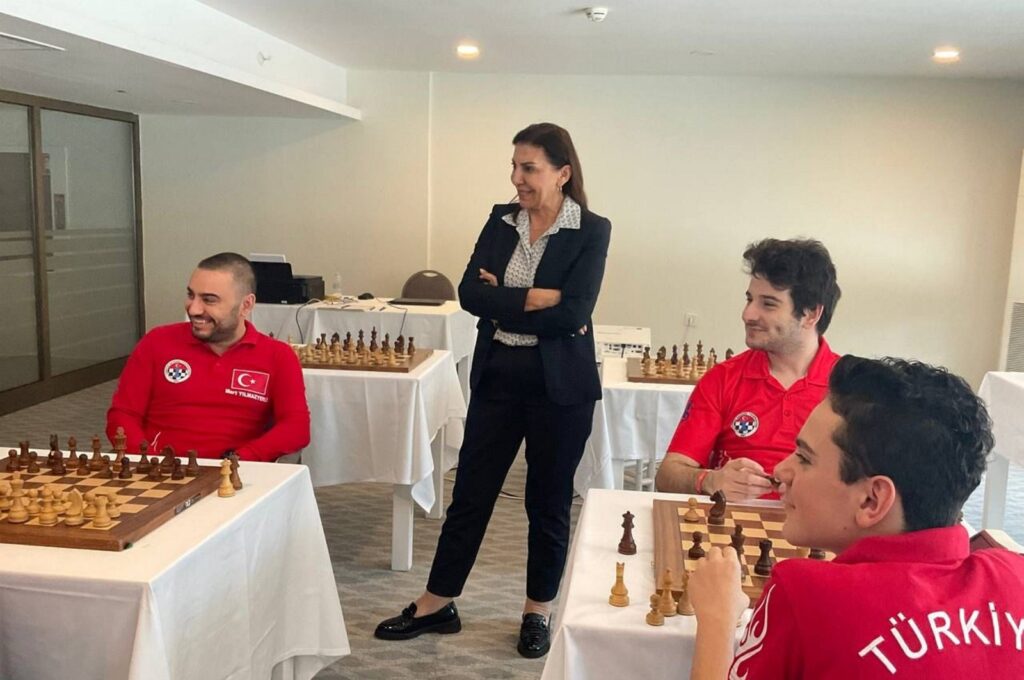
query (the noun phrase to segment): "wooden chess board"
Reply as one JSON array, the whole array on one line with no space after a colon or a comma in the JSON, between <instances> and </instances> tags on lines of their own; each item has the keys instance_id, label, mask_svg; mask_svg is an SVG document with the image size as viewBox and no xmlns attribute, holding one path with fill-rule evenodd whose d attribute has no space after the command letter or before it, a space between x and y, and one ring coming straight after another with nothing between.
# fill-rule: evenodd
<instances>
[{"instance_id":1,"label":"wooden chess board","mask_svg":"<svg viewBox=\"0 0 1024 680\"><path fill-rule=\"evenodd\" d=\"M653 511L654 519L655 552L654 567L656 582L660 583L661 576L666 568L671 569L674 589L682 590L681 579L682 568L692 573L697 563L685 555L692 545L692 533L700 530L704 535L703 544L706 549L711 546L725 547L731 545L731 538L735 525L741 525L745 536L742 585L744 593L756 601L769 577L762 577L753 572L760 555L758 540L765 538L771 539L773 545L771 555L777 563L787 559L800 557L799 550L784 539L781 533L786 514L782 508L735 504L727 504L724 525L708 525L706 517L712 503L699 501L697 511L701 519L690 524L683 517L689 509L686 500L672 501L655 499ZM835 555L826 552L826 559L831 560Z\"/></svg>"},{"instance_id":2,"label":"wooden chess board","mask_svg":"<svg viewBox=\"0 0 1024 680\"><path fill-rule=\"evenodd\" d=\"M639 358L627 358L627 378L628 382L681 385L696 385L700 378L687 379L681 378L677 375L645 375L643 371L642 360Z\"/></svg>"},{"instance_id":3,"label":"wooden chess board","mask_svg":"<svg viewBox=\"0 0 1024 680\"><path fill-rule=\"evenodd\" d=\"M396 366L389 365L382 360L378 364L377 360L371 361L367 358L358 357L354 363L347 363L343 361L339 363L312 361L303 359L301 354L299 355L302 368L377 372L408 373L416 368L432 355L433 350L417 348L413 355L404 355L396 356Z\"/></svg>"},{"instance_id":4,"label":"wooden chess board","mask_svg":"<svg viewBox=\"0 0 1024 680\"><path fill-rule=\"evenodd\" d=\"M77 470L69 469L65 475L56 475L49 472L41 459L42 472L33 474L20 471L25 490L40 489L47 485L59 493L76 489L83 495L89 491L118 497L121 516L112 519L110 527L95 528L89 518L80 526L65 526L62 514L55 526L41 526L36 515L23 524L7 523L7 510L0 511L0 543L12 543L33 545L118 551L128 548L136 541L218 488L220 481L220 467L199 465L199 476L173 480L168 476L159 482L148 479L146 474L133 473L132 479L100 479L93 471L86 475L78 475ZM0 482L10 482L15 473L0 471Z\"/></svg>"}]
</instances>

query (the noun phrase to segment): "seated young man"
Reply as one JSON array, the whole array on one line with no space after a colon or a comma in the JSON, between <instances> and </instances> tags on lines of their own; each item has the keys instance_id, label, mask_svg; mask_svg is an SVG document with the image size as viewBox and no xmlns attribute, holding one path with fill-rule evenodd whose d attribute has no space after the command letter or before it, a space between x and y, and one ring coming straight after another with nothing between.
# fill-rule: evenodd
<instances>
[{"instance_id":1,"label":"seated young man","mask_svg":"<svg viewBox=\"0 0 1024 680\"><path fill-rule=\"evenodd\" d=\"M775 468L787 517L782 534L793 545L822 547L837 554L833 562L791 558L776 565L734 655L735 625L747 602L739 587L739 564L732 548L712 548L690 580L690 592L699 627L691 679L866 678L1024 678L1024 557L999 548L969 552L967 530L957 521L962 505L980 481L993 441L986 409L963 380L941 369L896 359L874 361L846 355L832 369L827 399L815 408L799 434L796 451Z\"/></svg>"}]
</instances>

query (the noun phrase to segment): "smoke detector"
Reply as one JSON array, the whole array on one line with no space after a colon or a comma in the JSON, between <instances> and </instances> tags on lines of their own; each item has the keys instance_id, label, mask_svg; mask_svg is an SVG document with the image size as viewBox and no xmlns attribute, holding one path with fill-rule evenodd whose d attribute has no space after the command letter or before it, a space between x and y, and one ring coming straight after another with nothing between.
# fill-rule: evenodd
<instances>
[{"instance_id":1,"label":"smoke detector","mask_svg":"<svg viewBox=\"0 0 1024 680\"><path fill-rule=\"evenodd\" d=\"M609 11L607 7L590 7L585 10L586 15L592 22L599 23L605 19Z\"/></svg>"}]
</instances>

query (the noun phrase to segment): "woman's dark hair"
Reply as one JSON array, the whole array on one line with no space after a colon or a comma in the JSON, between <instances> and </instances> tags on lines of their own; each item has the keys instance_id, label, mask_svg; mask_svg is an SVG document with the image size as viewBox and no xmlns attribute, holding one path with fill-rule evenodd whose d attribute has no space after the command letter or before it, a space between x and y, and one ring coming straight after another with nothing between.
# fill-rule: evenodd
<instances>
[{"instance_id":1,"label":"woman's dark hair","mask_svg":"<svg viewBox=\"0 0 1024 680\"><path fill-rule=\"evenodd\" d=\"M944 369L913 361L889 358L876 361L848 355L838 361L831 372L829 384L829 405L843 421L831 437L841 451L840 478L848 484L877 474L891 479L899 494L908 532L956 525L963 504L980 482L993 441L991 422L983 402L962 379Z\"/></svg>"},{"instance_id":2,"label":"woman's dark hair","mask_svg":"<svg viewBox=\"0 0 1024 680\"><path fill-rule=\"evenodd\" d=\"M587 201L585 192L581 165L570 135L565 129L552 123L535 123L518 132L512 140L512 144L529 144L543 149L547 160L558 169L568 165L571 170L570 178L562 188L563 193L569 196L584 209L587 209Z\"/></svg>"}]
</instances>

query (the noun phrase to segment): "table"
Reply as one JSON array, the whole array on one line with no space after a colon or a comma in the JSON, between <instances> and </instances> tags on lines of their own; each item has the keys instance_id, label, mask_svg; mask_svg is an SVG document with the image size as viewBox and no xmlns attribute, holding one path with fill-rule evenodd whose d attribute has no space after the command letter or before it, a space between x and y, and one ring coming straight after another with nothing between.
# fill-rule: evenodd
<instances>
[{"instance_id":1,"label":"table","mask_svg":"<svg viewBox=\"0 0 1024 680\"><path fill-rule=\"evenodd\" d=\"M663 458L694 386L628 382L626 375L626 359L605 357L601 376L603 397L595 406L593 429L574 480L574 487L581 495L591 488L623 488L623 474L626 463L632 461L655 461Z\"/></svg>"},{"instance_id":2,"label":"table","mask_svg":"<svg viewBox=\"0 0 1024 680\"><path fill-rule=\"evenodd\" d=\"M544 667L542 680L603 680L609 678L629 678L633 680L676 680L687 677L695 646L696 621L691 615L667 618L663 626L653 627L644 623L650 596L655 590L653 567L653 500L658 498L679 500L683 495L599 489L591 489L586 497L576 528L564 577L551 648ZM629 591L630 605L621 608L608 605L608 597L615 578L615 562L625 562L624 581ZM628 510L636 515L633 535L638 552L631 556L618 554L617 547L622 531L622 515ZM743 615L743 626L737 628L737 641L741 637L750 613L749 608ZM757 504L772 504L768 500Z\"/></svg>"},{"instance_id":3,"label":"table","mask_svg":"<svg viewBox=\"0 0 1024 680\"><path fill-rule=\"evenodd\" d=\"M313 485L320 486L356 482L385 482L393 485L392 569L410 570L412 563L413 504L421 505L431 517L440 518L443 513L443 474L456 464L463 431L462 420L466 414L466 401L460 386L451 352L436 349L427 360L408 373L395 373L322 369L303 369L311 417L311 443L301 454L303 463L308 465Z\"/></svg>"},{"instance_id":4,"label":"table","mask_svg":"<svg viewBox=\"0 0 1024 680\"><path fill-rule=\"evenodd\" d=\"M989 372L985 376L979 389L979 395L986 403L993 422L994 450L986 472L982 518L982 529L1003 529L1009 466L1011 461L1024 466L1024 420L1019 416L1024 410L1024 373L1014 372Z\"/></svg>"},{"instance_id":5,"label":"table","mask_svg":"<svg viewBox=\"0 0 1024 680\"><path fill-rule=\"evenodd\" d=\"M255 304L250 321L262 332L271 333L283 340L291 336L296 342L301 338L306 342L324 332L329 336L337 331L343 338L347 331L355 337L359 329L365 330L367 343L371 328L376 327L382 340L384 333L390 333L392 341L401 333L407 338L414 336L418 347L452 351L465 396L469 394L469 368L476 338L476 318L464 311L456 301L447 301L439 306L414 306L400 307L389 304L385 297L371 300L351 300L344 303L315 303L304 305Z\"/></svg>"},{"instance_id":6,"label":"table","mask_svg":"<svg viewBox=\"0 0 1024 680\"><path fill-rule=\"evenodd\" d=\"M246 486L232 498L207 497L120 553L20 545L0 545L0 678L7 680L51 678L102 678L106 680L307 679L350 650L332 567L307 469L303 466L243 462L240 472Z\"/></svg>"}]
</instances>

